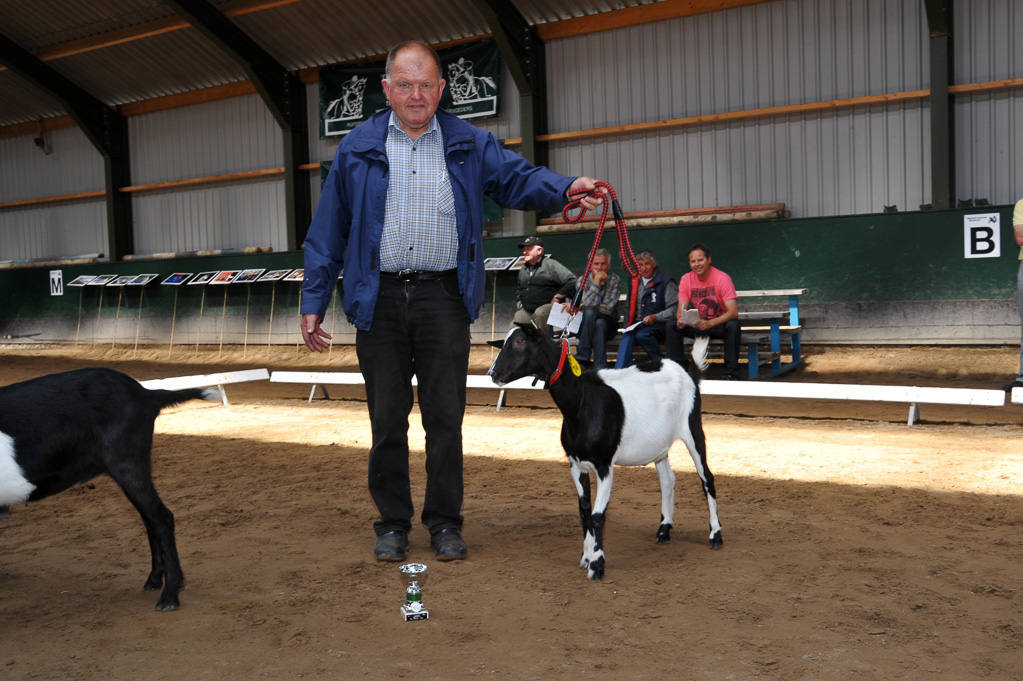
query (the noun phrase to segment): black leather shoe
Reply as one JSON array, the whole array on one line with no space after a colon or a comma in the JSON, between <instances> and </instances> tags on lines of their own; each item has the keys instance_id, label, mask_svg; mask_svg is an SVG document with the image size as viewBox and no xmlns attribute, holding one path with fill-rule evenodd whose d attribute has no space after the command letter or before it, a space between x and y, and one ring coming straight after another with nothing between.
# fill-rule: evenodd
<instances>
[{"instance_id":1,"label":"black leather shoe","mask_svg":"<svg viewBox=\"0 0 1023 681\"><path fill-rule=\"evenodd\" d=\"M1016 380L1011 383L1007 384L1002 387L1005 392L1011 392L1015 388L1023 388L1023 381Z\"/></svg>"},{"instance_id":2,"label":"black leather shoe","mask_svg":"<svg viewBox=\"0 0 1023 681\"><path fill-rule=\"evenodd\" d=\"M467 554L467 546L458 529L443 529L432 535L431 544L435 551L435 555L438 560L444 561L461 560L466 558Z\"/></svg>"},{"instance_id":3,"label":"black leather shoe","mask_svg":"<svg viewBox=\"0 0 1023 681\"><path fill-rule=\"evenodd\" d=\"M400 531L392 531L377 537L374 548L374 555L378 561L397 562L405 560L409 549L408 536L406 532Z\"/></svg>"}]
</instances>

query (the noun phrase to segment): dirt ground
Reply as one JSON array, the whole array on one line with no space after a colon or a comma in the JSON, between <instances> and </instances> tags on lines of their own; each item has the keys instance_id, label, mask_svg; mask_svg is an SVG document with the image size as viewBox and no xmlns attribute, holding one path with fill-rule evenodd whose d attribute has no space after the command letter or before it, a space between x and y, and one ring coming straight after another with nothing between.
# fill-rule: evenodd
<instances>
[{"instance_id":1,"label":"dirt ground","mask_svg":"<svg viewBox=\"0 0 1023 681\"><path fill-rule=\"evenodd\" d=\"M922 407L923 423L907 428L907 405L705 397L710 467L716 475L725 547L719 552L707 548L707 508L688 454L679 442L670 455L678 477L674 539L665 546L652 541L659 519L658 477L652 467L617 470L606 529L607 577L590 583L578 563L582 545L575 493L559 442L560 415L543 391L520 391L497 413L497 390L471 390L464 424L468 561L435 562L423 527L413 529L411 559L430 565L423 599L432 614L426 622L401 622L403 591L395 565L373 561L371 524L376 515L365 482L370 433L361 388L333 388L331 398L307 404L308 386L259 382L228 387L231 406L193 401L159 417L153 455L157 489L176 516L177 542L188 582L177 613L155 612L156 593L142 591L150 558L141 521L112 481L104 477L50 499L14 508L0 526L0 678L5 679L440 679L873 679L1023 679L1023 496L1023 405L992 408ZM202 348L0 347L0 384L92 364L109 366L143 379L247 368L356 370L350 347L314 357L296 348ZM828 348L808 348L806 366L782 380L998 388L1015 374L1017 358L1014 348ZM410 435L417 506L423 491L423 433L415 411ZM484 373L492 351L474 350L473 372Z\"/></svg>"}]
</instances>

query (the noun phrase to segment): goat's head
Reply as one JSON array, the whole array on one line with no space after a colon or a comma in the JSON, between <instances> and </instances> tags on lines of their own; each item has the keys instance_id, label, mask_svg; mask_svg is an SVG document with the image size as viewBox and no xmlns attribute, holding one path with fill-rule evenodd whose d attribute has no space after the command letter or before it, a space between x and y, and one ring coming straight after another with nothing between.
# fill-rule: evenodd
<instances>
[{"instance_id":1,"label":"goat's head","mask_svg":"<svg viewBox=\"0 0 1023 681\"><path fill-rule=\"evenodd\" d=\"M555 342L544 335L532 322L526 324L518 323L509 332L503 340L488 342L501 350L487 373L497 385L504 385L520 378L533 376L540 380L546 380L556 366L560 350Z\"/></svg>"}]
</instances>

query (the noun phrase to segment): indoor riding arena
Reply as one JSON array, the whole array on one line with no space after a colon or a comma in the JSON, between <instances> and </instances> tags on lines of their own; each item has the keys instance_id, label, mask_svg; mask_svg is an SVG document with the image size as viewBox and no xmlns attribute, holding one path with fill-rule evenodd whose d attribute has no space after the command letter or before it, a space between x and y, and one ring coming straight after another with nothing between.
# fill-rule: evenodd
<instances>
[{"instance_id":1,"label":"indoor riding arena","mask_svg":"<svg viewBox=\"0 0 1023 681\"><path fill-rule=\"evenodd\" d=\"M229 0L39 0L0 8L0 673L3 680L503 679L872 680L1023 679L1023 399L1018 292L1023 188L1023 8L1001 0L453 0ZM314 291L313 214L331 201L334 156L375 110L389 108L379 86L389 49L407 39L433 46L446 86L439 106L488 133L487 139L567 178L596 178L614 189L613 207L558 213L503 208L488 191L469 255L457 262L461 292L477 281L462 433L466 559L439 561L419 516L426 493L426 435L417 398L409 420L410 478L415 514L405 561L376 560L368 461L373 440L365 377L358 359L352 302L360 274L353 249L332 265L320 327L330 338L324 353L311 352L298 325ZM602 531L603 580L588 579L578 495L548 374L497 386L488 374L520 304L525 238L532 236L581 283L589 279L596 249L605 248L621 286L618 333L608 342L606 374L617 373L631 304L649 279L631 270L647 251L676 288L700 243L734 282L741 335L738 380L726 380L725 344L712 340L698 400L724 546L708 546L707 499L684 441L670 448L675 508L670 542L657 542L663 499L655 466L617 466ZM147 424L127 426L143 400L101 400L90 386L36 390L31 381L91 366L122 371L150 391L188 390L155 417L150 475L131 452L148 447ZM135 492L150 479L165 509L185 585L174 594L165 515L149 516ZM430 617L407 622L402 609L412 593L401 563L426 564L420 599ZM560 349L570 381L582 332L553 330L540 340ZM635 360L647 373L658 359L636 344ZM91 456L114 462L94 477Z\"/></svg>"}]
</instances>

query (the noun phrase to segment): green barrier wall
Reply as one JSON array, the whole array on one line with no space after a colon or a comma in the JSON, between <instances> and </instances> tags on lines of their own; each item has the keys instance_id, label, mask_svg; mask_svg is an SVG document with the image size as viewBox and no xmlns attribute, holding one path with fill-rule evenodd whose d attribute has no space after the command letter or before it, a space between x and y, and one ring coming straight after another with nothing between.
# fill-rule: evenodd
<instances>
[{"instance_id":1,"label":"green barrier wall","mask_svg":"<svg viewBox=\"0 0 1023 681\"><path fill-rule=\"evenodd\" d=\"M1019 248L1014 243L1011 221L1012 206L949 211L709 224L683 227L636 229L628 231L634 251L649 247L656 254L660 267L676 277L689 270L685 255L692 244L702 242L711 248L713 263L731 275L737 289L808 288L804 301L810 303L1015 299ZM964 259L964 215L995 213L1000 215L1001 257ZM595 233L585 233L543 235L545 250L569 268L584 267ZM516 255L521 239L496 239L487 242L487 256ZM616 232L608 231L600 243L613 253L613 270L622 273ZM503 276L514 284L514 272Z\"/></svg>"},{"instance_id":2,"label":"green barrier wall","mask_svg":"<svg viewBox=\"0 0 1023 681\"><path fill-rule=\"evenodd\" d=\"M676 277L687 270L686 253L691 243L704 242L711 248L714 264L732 275L738 289L808 288L802 303L827 325L829 309L858 310L864 302L872 304L873 318L863 318L876 327L887 326L887 319L911 308L917 316L930 317L941 305L954 311L962 302L1001 301L1000 317L989 325L1009 330L981 337L1006 342L1011 339L1015 306L1018 248L1014 244L1011 221L1012 205L947 211L709 224L682 227L630 229L632 249L652 248L662 268ZM47 327L52 338L73 339L77 329L95 319L153 319L186 321L203 311L203 325L212 318L229 319L234 327L252 320L254 329L267 324L272 313L274 336L280 321L294 322L298 313L300 290L298 282L257 283L220 286L162 286L155 282L141 287L69 287L65 284L82 274L126 274L159 273L159 282L171 273L250 268L281 269L302 267L301 251L63 267L0 270L0 335L13 336L36 327ZM996 212L1000 217L1001 257L964 258L964 216ZM516 271L490 272L480 327L505 328L513 310ZM571 269L584 267L596 233L589 232L543 235L547 252ZM521 237L487 239L484 249L488 257L518 255ZM618 255L618 235L612 230L606 233L601 244L613 252L613 269L624 275ZM65 287L63 296L50 296L49 270L61 268ZM153 341L166 334L170 323L154 323L147 340ZM859 321L854 318L832 326L855 326ZM961 324L988 324L966 316ZM337 308L338 327L347 326ZM948 340L963 337L950 330Z\"/></svg>"}]
</instances>

